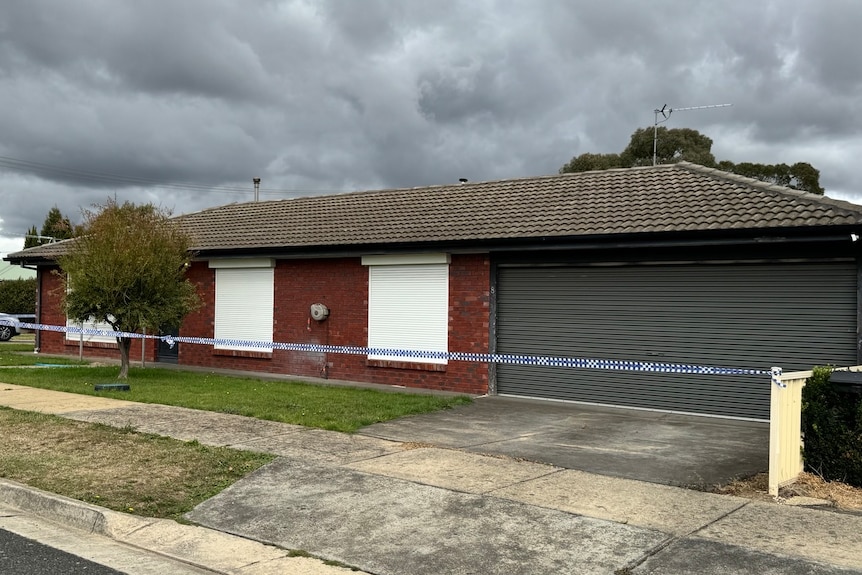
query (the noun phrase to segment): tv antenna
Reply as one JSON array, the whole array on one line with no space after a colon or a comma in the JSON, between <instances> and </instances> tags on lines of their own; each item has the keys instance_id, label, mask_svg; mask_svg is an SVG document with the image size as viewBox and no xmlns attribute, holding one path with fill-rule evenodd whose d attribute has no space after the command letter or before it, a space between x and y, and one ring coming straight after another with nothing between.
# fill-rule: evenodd
<instances>
[{"instance_id":1,"label":"tv antenna","mask_svg":"<svg viewBox=\"0 0 862 575\"><path fill-rule=\"evenodd\" d=\"M732 106L732 104L728 103L726 104L722 104L698 106L691 107L671 108L665 104L661 109L655 109L654 112L655 116L654 127L653 158L652 164L654 167L657 163L657 128L659 124L667 121L674 111L683 111L719 108ZM659 120L659 115L663 116L663 120Z\"/></svg>"}]
</instances>

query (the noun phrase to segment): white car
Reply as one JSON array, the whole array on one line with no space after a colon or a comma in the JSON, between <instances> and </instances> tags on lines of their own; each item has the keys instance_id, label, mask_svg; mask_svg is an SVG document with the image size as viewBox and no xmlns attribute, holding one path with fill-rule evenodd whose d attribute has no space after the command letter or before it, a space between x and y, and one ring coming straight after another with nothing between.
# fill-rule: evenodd
<instances>
[{"instance_id":1,"label":"white car","mask_svg":"<svg viewBox=\"0 0 862 575\"><path fill-rule=\"evenodd\" d=\"M0 312L0 341L7 341L20 333L20 320L14 316Z\"/></svg>"}]
</instances>

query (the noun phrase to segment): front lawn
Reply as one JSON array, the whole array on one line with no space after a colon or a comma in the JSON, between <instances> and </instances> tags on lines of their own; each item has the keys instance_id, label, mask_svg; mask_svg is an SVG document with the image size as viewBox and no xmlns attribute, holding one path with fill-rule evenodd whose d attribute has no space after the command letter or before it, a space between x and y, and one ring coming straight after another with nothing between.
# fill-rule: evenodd
<instances>
[{"instance_id":1,"label":"front lawn","mask_svg":"<svg viewBox=\"0 0 862 575\"><path fill-rule=\"evenodd\" d=\"M83 394L104 396L146 403L156 403L239 415L336 431L353 432L364 426L405 416L449 408L472 402L468 396L446 396L382 391L327 385L318 385L292 381L279 381L232 377L218 374L151 367L130 369L129 379L130 391L94 391L94 384L115 382L118 366L100 367L74 366L50 368L0 368L0 382ZM0 361L7 356L0 347ZM53 358L41 361L57 363Z\"/></svg>"},{"instance_id":2,"label":"front lawn","mask_svg":"<svg viewBox=\"0 0 862 575\"><path fill-rule=\"evenodd\" d=\"M7 342L0 342L0 366L30 366L42 363L65 364L79 365L87 362L81 362L74 358L52 358L48 359L42 356L33 353L34 348L32 334L24 334L18 336Z\"/></svg>"},{"instance_id":3,"label":"front lawn","mask_svg":"<svg viewBox=\"0 0 862 575\"><path fill-rule=\"evenodd\" d=\"M197 505L273 459L271 455L214 447L100 425L67 420L50 415L0 408L0 434L4 438L0 445L0 476L41 489L120 511L145 516L178 519Z\"/></svg>"}]
</instances>

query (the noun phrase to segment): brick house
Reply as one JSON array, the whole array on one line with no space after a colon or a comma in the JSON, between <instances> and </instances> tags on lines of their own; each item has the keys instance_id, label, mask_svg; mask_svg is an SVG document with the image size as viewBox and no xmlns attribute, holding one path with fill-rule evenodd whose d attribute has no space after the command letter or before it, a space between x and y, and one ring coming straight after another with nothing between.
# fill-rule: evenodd
<instances>
[{"instance_id":1,"label":"brick house","mask_svg":"<svg viewBox=\"0 0 862 575\"><path fill-rule=\"evenodd\" d=\"M575 357L764 369L774 365L799 370L817 364L851 365L860 363L859 244L853 238L862 233L862 206L772 185L691 164L682 164L409 189L374 191L221 206L174 218L195 237L195 258L187 276L198 285L204 306L184 320L179 335L217 339L216 346L182 343L173 349L147 342L148 361L174 361L184 365L278 373L474 393L492 393L751 419L768 418L768 383L762 377L655 373L411 358L398 354L365 355L284 350L244 345L244 341L283 342L390 349ZM62 242L8 255L7 261L39 269L39 323L67 325L57 293L56 256ZM78 337L44 330L37 342L42 353L78 353ZM87 356L109 355L114 344L94 338L83 343ZM137 343L132 358L143 353Z\"/></svg>"}]
</instances>

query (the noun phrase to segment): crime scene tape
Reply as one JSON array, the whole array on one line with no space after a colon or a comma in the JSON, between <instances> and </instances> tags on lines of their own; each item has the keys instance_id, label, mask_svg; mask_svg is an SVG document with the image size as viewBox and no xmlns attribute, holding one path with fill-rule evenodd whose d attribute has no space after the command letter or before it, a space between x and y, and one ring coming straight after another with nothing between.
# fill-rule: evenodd
<instances>
[{"instance_id":1,"label":"crime scene tape","mask_svg":"<svg viewBox=\"0 0 862 575\"><path fill-rule=\"evenodd\" d=\"M411 360L429 359L486 363L573 368L679 374L749 376L771 375L773 382L780 386L781 369L763 369L737 368L686 364L588 358L460 352L427 351L389 348L375 348L360 346L345 346L307 343L292 343L163 335L159 336L146 334L70 326L59 326L21 322L16 327L33 330L61 332L76 334L162 341L172 347L177 343L272 350L337 354L378 356ZM0 324L12 325L11 321L0 319Z\"/></svg>"}]
</instances>

